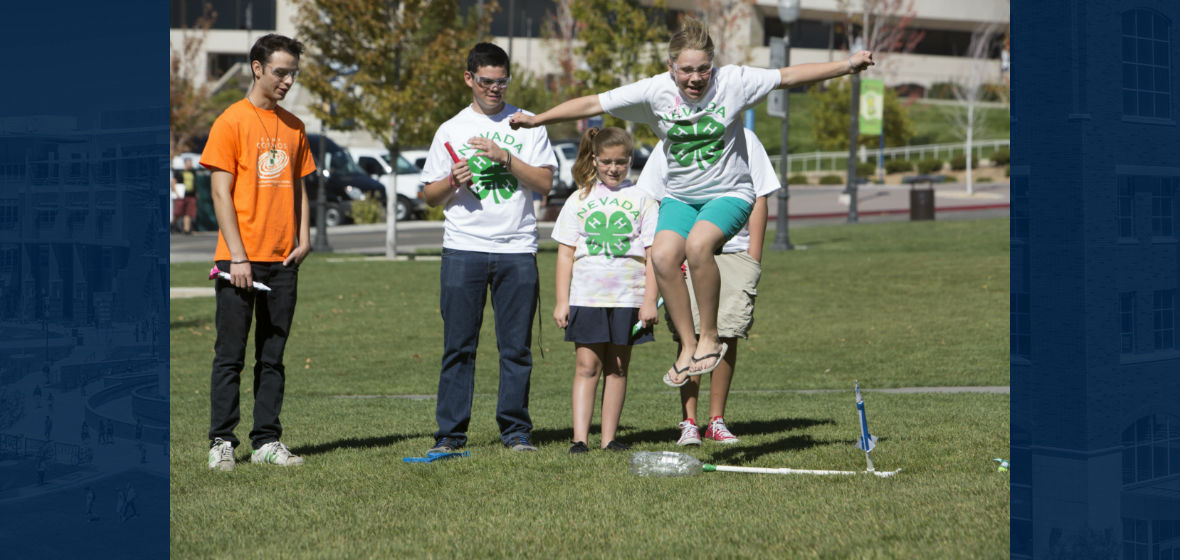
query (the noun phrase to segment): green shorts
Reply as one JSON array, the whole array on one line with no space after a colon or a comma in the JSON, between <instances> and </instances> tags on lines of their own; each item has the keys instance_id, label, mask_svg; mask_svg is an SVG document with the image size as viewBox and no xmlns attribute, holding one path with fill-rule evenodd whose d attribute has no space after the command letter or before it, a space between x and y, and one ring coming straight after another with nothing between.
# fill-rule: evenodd
<instances>
[{"instance_id":1,"label":"green shorts","mask_svg":"<svg viewBox=\"0 0 1180 560\"><path fill-rule=\"evenodd\" d=\"M700 204L690 204L667 197L660 203L656 232L667 230L675 232L685 239L697 221L706 221L718 227L722 232L726 240L730 239L744 227L752 210L752 205L736 197L723 196Z\"/></svg>"}]
</instances>

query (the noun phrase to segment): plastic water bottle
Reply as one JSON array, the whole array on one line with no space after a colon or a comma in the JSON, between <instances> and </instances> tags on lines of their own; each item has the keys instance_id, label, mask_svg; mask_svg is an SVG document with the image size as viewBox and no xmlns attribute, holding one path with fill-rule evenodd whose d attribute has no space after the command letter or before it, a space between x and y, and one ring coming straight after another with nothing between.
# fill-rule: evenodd
<instances>
[{"instance_id":1,"label":"plastic water bottle","mask_svg":"<svg viewBox=\"0 0 1180 560\"><path fill-rule=\"evenodd\" d=\"M686 454L665 451L659 452L640 451L633 453L630 462L630 473L641 476L692 476L702 472L702 463L696 459Z\"/></svg>"}]
</instances>

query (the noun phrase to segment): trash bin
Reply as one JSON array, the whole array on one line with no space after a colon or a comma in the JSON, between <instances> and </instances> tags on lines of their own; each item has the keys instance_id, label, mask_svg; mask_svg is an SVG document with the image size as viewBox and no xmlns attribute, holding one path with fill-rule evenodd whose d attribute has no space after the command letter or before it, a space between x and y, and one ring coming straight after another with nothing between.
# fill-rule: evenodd
<instances>
[{"instance_id":1,"label":"trash bin","mask_svg":"<svg viewBox=\"0 0 1180 560\"><path fill-rule=\"evenodd\" d=\"M212 199L211 188L211 174L205 171L197 171L194 175L194 181L196 185L197 207L197 218L193 228L198 231L216 231L218 227L217 221Z\"/></svg>"},{"instance_id":2,"label":"trash bin","mask_svg":"<svg viewBox=\"0 0 1180 560\"><path fill-rule=\"evenodd\" d=\"M910 195L910 221L935 220L935 215L934 192L933 188L917 189L911 188Z\"/></svg>"},{"instance_id":3,"label":"trash bin","mask_svg":"<svg viewBox=\"0 0 1180 560\"><path fill-rule=\"evenodd\" d=\"M910 221L935 220L935 193L933 187L934 177L925 175L903 177L903 182L910 185ZM926 188L914 188L918 183L926 183Z\"/></svg>"}]
</instances>

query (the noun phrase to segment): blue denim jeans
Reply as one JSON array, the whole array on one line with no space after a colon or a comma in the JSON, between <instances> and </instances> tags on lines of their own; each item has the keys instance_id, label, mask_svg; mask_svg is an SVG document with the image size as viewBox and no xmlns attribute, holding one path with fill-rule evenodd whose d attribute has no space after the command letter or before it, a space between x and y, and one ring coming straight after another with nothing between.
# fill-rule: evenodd
<instances>
[{"instance_id":1,"label":"blue denim jeans","mask_svg":"<svg viewBox=\"0 0 1180 560\"><path fill-rule=\"evenodd\" d=\"M439 427L434 437L450 437L466 443L474 390L475 360L487 294L490 286L499 359L499 386L497 406L497 419L502 441L506 443L512 435L531 433L532 425L528 405L531 370L531 323L536 311L538 292L538 276L535 255L527 253L501 254L444 249L440 273L440 307L444 325L444 344L438 392L436 419Z\"/></svg>"}]
</instances>

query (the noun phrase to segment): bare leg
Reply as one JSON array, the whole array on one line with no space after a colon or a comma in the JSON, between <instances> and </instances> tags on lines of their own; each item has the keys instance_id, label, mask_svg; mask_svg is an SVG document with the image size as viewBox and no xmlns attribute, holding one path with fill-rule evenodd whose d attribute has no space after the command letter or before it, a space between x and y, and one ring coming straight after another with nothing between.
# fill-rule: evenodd
<instances>
[{"instance_id":1,"label":"bare leg","mask_svg":"<svg viewBox=\"0 0 1180 560\"><path fill-rule=\"evenodd\" d=\"M675 370L684 370L691 366L693 353L697 348L688 290L680 269L685 257L685 240L678 234L668 230L657 232L652 248L652 257L658 286L673 326L683 343L674 365ZM677 374L671 369L669 373L673 381L680 382L685 378L685 374Z\"/></svg>"},{"instance_id":2,"label":"bare leg","mask_svg":"<svg viewBox=\"0 0 1180 560\"><path fill-rule=\"evenodd\" d=\"M719 351L720 347L717 330L717 318L720 284L720 275L713 253L724 241L724 235L716 225L706 221L698 221L693 227L685 244L685 253L693 283L693 289L696 299L700 323L700 332L694 356L698 357ZM691 370L695 371L706 369L712 362L711 360L693 361Z\"/></svg>"},{"instance_id":3,"label":"bare leg","mask_svg":"<svg viewBox=\"0 0 1180 560\"><path fill-rule=\"evenodd\" d=\"M709 407L710 411L710 419L724 415L727 398L736 366L737 348L736 338L722 338L722 342L728 343L728 349L722 361L711 374L710 397Z\"/></svg>"},{"instance_id":4,"label":"bare leg","mask_svg":"<svg viewBox=\"0 0 1180 560\"><path fill-rule=\"evenodd\" d=\"M571 405L573 424L573 441L587 442L590 425L593 413L599 374L603 367L603 357L606 351L606 344L598 344L588 345L576 344L575 375L573 383Z\"/></svg>"},{"instance_id":5,"label":"bare leg","mask_svg":"<svg viewBox=\"0 0 1180 560\"><path fill-rule=\"evenodd\" d=\"M691 419L695 420L701 380L700 376L689 377L688 383L680 387L681 407L683 416L682 419Z\"/></svg>"},{"instance_id":6,"label":"bare leg","mask_svg":"<svg viewBox=\"0 0 1180 560\"><path fill-rule=\"evenodd\" d=\"M601 418L601 447L605 448L607 444L615 439L625 398L628 368L632 346L608 344L603 369L604 379L603 386Z\"/></svg>"}]
</instances>

